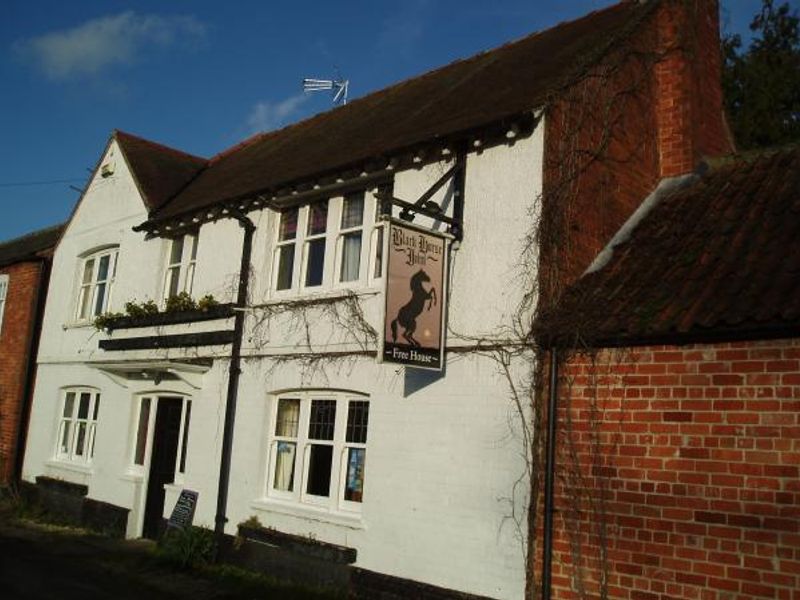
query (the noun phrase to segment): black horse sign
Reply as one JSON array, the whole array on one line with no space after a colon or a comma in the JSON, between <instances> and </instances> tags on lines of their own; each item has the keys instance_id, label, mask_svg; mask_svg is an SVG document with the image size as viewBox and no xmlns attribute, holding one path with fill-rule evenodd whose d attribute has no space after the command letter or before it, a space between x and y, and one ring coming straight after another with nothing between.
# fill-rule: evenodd
<instances>
[{"instance_id":1,"label":"black horse sign","mask_svg":"<svg viewBox=\"0 0 800 600\"><path fill-rule=\"evenodd\" d=\"M385 312L382 361L424 368L440 370L442 366L443 342L443 300L446 296L444 288L447 264L446 239L441 235L411 227L407 224L390 221L388 225Z\"/></svg>"}]
</instances>

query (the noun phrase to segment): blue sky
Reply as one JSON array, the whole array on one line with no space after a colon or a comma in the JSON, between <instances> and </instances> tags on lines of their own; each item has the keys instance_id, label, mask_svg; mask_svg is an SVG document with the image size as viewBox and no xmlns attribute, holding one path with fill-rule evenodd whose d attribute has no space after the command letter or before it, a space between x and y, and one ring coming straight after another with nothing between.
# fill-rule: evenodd
<instances>
[{"instance_id":1,"label":"blue sky","mask_svg":"<svg viewBox=\"0 0 800 600\"><path fill-rule=\"evenodd\" d=\"M0 191L0 241L65 220L80 194L68 186L82 187L114 127L202 156L210 157L255 132L279 127L330 108L330 97L324 94L304 95L301 90L302 77L330 77L339 72L350 80L351 99L393 83L614 3L608 0L435 0L321 2L301 0L282 2L200 0L71 2L6 0L0 26ZM761 0L722 0L723 31L744 33Z\"/></svg>"}]
</instances>

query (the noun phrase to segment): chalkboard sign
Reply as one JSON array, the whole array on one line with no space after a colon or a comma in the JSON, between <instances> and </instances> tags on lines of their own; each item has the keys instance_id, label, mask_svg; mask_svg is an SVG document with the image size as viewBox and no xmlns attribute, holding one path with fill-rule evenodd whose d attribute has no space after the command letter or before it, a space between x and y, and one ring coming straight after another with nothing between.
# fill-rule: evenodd
<instances>
[{"instance_id":1,"label":"chalkboard sign","mask_svg":"<svg viewBox=\"0 0 800 600\"><path fill-rule=\"evenodd\" d=\"M180 494L175 506L168 521L168 527L183 529L187 526L191 526L198 497L198 493L194 491L183 489Z\"/></svg>"}]
</instances>

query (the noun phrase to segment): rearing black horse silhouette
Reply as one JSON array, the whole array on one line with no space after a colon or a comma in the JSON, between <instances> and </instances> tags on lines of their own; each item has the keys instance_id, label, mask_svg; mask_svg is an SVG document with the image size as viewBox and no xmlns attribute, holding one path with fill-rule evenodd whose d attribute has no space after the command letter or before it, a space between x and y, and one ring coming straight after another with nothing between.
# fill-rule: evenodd
<instances>
[{"instance_id":1,"label":"rearing black horse silhouette","mask_svg":"<svg viewBox=\"0 0 800 600\"><path fill-rule=\"evenodd\" d=\"M428 310L437 303L437 298L435 288L431 288L429 292L423 287L423 283L431 281L430 277L421 269L410 278L410 288L412 292L412 296L411 300L400 308L395 319L391 323L392 340L396 343L398 324L404 328L403 337L408 341L411 346L419 347L421 345L413 336L416 329L416 319L422 313L426 300L428 301Z\"/></svg>"}]
</instances>

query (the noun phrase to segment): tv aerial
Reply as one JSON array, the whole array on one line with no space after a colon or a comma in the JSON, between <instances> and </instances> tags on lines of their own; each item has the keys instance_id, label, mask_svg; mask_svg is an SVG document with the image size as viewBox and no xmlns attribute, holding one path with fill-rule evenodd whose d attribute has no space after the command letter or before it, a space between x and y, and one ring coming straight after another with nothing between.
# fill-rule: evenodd
<instances>
[{"instance_id":1,"label":"tv aerial","mask_svg":"<svg viewBox=\"0 0 800 600\"><path fill-rule=\"evenodd\" d=\"M303 78L303 88L304 92L330 91L332 95L332 102L335 104L339 103L343 105L347 104L348 89L349 85L349 80L341 78L341 76L335 79L327 79Z\"/></svg>"}]
</instances>

